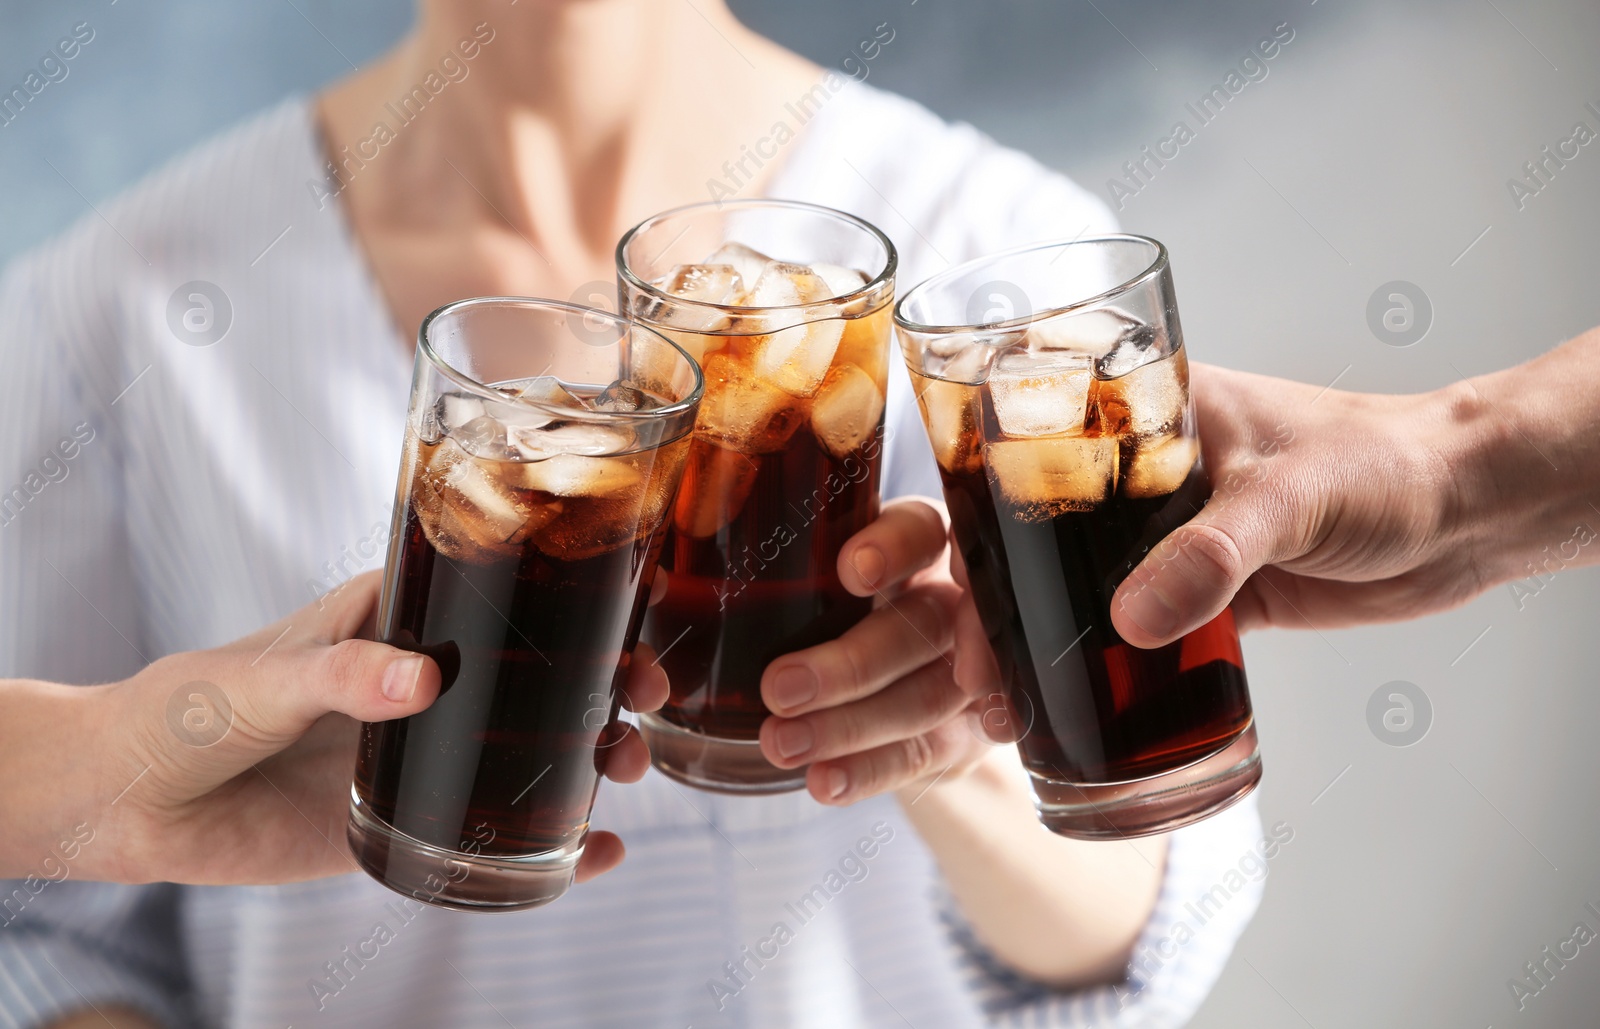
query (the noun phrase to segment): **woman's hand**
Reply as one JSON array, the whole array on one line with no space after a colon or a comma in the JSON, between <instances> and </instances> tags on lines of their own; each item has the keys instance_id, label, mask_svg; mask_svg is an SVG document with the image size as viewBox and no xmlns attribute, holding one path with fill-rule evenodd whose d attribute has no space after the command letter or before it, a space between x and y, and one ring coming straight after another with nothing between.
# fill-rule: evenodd
<instances>
[{"instance_id":1,"label":"woman's hand","mask_svg":"<svg viewBox=\"0 0 1600 1029\"><path fill-rule=\"evenodd\" d=\"M1417 396L1356 394L1199 365L1192 372L1204 457L1216 491L1199 515L1158 544L1120 587L1113 601L1113 624L1126 641L1145 648L1166 643L1210 620L1231 601L1241 630L1263 626L1324 628L1411 618L1456 606L1494 584L1544 571L1596 560L1592 484L1596 457L1593 376L1600 367L1600 330L1522 366Z\"/></svg>"},{"instance_id":2,"label":"woman's hand","mask_svg":"<svg viewBox=\"0 0 1600 1029\"><path fill-rule=\"evenodd\" d=\"M946 516L935 501L904 497L886 504L879 518L850 539L840 552L837 570L846 589L858 596L879 598L872 614L835 640L775 659L762 677L762 699L774 714L762 724L760 736L764 757L783 768L810 764L806 787L819 802L844 805L887 791L963 773L989 749L974 716L993 689L988 643L969 595L953 577Z\"/></svg>"},{"instance_id":3,"label":"woman's hand","mask_svg":"<svg viewBox=\"0 0 1600 1029\"><path fill-rule=\"evenodd\" d=\"M29 736L6 748L7 791L35 808L22 816L66 838L75 824L93 840L74 849L73 877L129 882L162 880L204 884L289 882L356 870L344 840L359 721L383 721L424 711L437 696L440 675L432 660L358 637L371 625L379 583L379 573L368 573L264 630L220 648L163 657L126 681L103 687L67 687L38 683L19 684L34 707ZM666 678L642 646L633 659L625 696L632 710L651 710L667 698ZM606 753L606 776L625 783L640 779L649 765L648 752L635 730L629 727ZM577 876L580 881L614 867L622 858L622 843L611 833L591 832ZM27 868L40 857L25 853L4 855Z\"/></svg>"}]
</instances>

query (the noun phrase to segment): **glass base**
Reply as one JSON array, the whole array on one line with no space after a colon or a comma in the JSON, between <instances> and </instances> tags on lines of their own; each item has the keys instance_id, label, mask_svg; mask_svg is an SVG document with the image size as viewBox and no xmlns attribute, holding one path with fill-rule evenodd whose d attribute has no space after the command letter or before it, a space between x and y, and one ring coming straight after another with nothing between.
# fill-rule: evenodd
<instances>
[{"instance_id":1,"label":"glass base","mask_svg":"<svg viewBox=\"0 0 1600 1029\"><path fill-rule=\"evenodd\" d=\"M765 760L757 740L731 740L698 733L666 721L656 714L639 715L639 729L650 751L654 767L669 778L697 789L733 795L761 795L788 792L805 788L806 766L784 770Z\"/></svg>"},{"instance_id":2,"label":"glass base","mask_svg":"<svg viewBox=\"0 0 1600 1029\"><path fill-rule=\"evenodd\" d=\"M465 854L433 846L399 832L378 818L352 791L347 839L358 865L378 882L404 896L437 907L463 911L511 911L541 906L563 895L571 885L584 848L583 838L558 850L520 857Z\"/></svg>"},{"instance_id":3,"label":"glass base","mask_svg":"<svg viewBox=\"0 0 1600 1029\"><path fill-rule=\"evenodd\" d=\"M1040 820L1049 830L1066 837L1091 840L1123 839L1163 833L1200 821L1234 804L1257 786L1262 773L1253 721L1232 742L1205 758L1161 775L1126 782L1106 784L1074 784L1031 775Z\"/></svg>"}]
</instances>

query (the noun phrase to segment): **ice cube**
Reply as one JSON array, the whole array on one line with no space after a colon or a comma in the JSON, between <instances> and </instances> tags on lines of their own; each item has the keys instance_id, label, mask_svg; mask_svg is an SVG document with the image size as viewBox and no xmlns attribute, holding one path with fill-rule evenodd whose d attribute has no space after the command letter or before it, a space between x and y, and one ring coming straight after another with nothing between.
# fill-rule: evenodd
<instances>
[{"instance_id":1,"label":"ice cube","mask_svg":"<svg viewBox=\"0 0 1600 1029\"><path fill-rule=\"evenodd\" d=\"M1182 485L1196 461L1200 449L1194 437L1180 434L1154 443L1136 446L1123 474L1121 488L1123 495L1132 498L1147 498L1163 496L1173 493Z\"/></svg>"},{"instance_id":2,"label":"ice cube","mask_svg":"<svg viewBox=\"0 0 1600 1029\"><path fill-rule=\"evenodd\" d=\"M1109 498L1115 485L1119 451L1116 438L1078 436L992 442L983 449L988 472L1006 498L1018 507L1024 520L1046 520L1067 511L1089 510Z\"/></svg>"},{"instance_id":3,"label":"ice cube","mask_svg":"<svg viewBox=\"0 0 1600 1029\"><path fill-rule=\"evenodd\" d=\"M830 297L844 297L863 289L869 279L866 275L856 270L836 265L819 263L812 265L812 270L821 278L828 288Z\"/></svg>"},{"instance_id":4,"label":"ice cube","mask_svg":"<svg viewBox=\"0 0 1600 1029\"><path fill-rule=\"evenodd\" d=\"M940 466L951 473L977 471L982 438L982 397L979 387L914 374L913 382L936 459Z\"/></svg>"},{"instance_id":5,"label":"ice cube","mask_svg":"<svg viewBox=\"0 0 1600 1029\"><path fill-rule=\"evenodd\" d=\"M1066 350L1082 352L1098 357L1109 353L1137 327L1137 323L1122 314L1106 308L1099 308L1084 313L1062 316L1032 323L1027 330L1030 349L1038 350Z\"/></svg>"},{"instance_id":6,"label":"ice cube","mask_svg":"<svg viewBox=\"0 0 1600 1029\"><path fill-rule=\"evenodd\" d=\"M515 426L508 427L513 460L524 462L542 462L561 455L588 456L613 455L626 452L638 446L635 434L627 426L609 422L570 420L559 420L534 428Z\"/></svg>"},{"instance_id":7,"label":"ice cube","mask_svg":"<svg viewBox=\"0 0 1600 1029\"><path fill-rule=\"evenodd\" d=\"M520 553L520 543L558 513L558 509L521 499L502 475L519 467L512 463L480 460L467 453L452 439L446 439L426 458L413 487L413 503L425 533L438 551L453 559L479 564Z\"/></svg>"},{"instance_id":8,"label":"ice cube","mask_svg":"<svg viewBox=\"0 0 1600 1029\"><path fill-rule=\"evenodd\" d=\"M988 381L997 419L1003 432L1010 437L1037 437L1083 433L1091 381L1091 358L1086 355L1068 351L1034 351L1018 350L1001 354L990 371Z\"/></svg>"},{"instance_id":9,"label":"ice cube","mask_svg":"<svg viewBox=\"0 0 1600 1029\"><path fill-rule=\"evenodd\" d=\"M478 397L456 393L444 393L438 397L431 409L424 418L419 435L422 442L434 444L453 429L464 425L485 414L485 403Z\"/></svg>"},{"instance_id":10,"label":"ice cube","mask_svg":"<svg viewBox=\"0 0 1600 1029\"><path fill-rule=\"evenodd\" d=\"M618 494L638 486L642 478L640 471L629 458L583 456L572 453L560 453L539 461L522 463L517 466L518 485L562 497L592 497Z\"/></svg>"},{"instance_id":11,"label":"ice cube","mask_svg":"<svg viewBox=\"0 0 1600 1029\"><path fill-rule=\"evenodd\" d=\"M524 400L547 407L581 409L587 406L583 399L569 390L560 380L553 376L539 376L501 384L498 388L517 399Z\"/></svg>"},{"instance_id":12,"label":"ice cube","mask_svg":"<svg viewBox=\"0 0 1600 1029\"><path fill-rule=\"evenodd\" d=\"M644 391L620 378L610 384L594 397L590 404L593 409L602 411L628 413L650 409L650 399Z\"/></svg>"},{"instance_id":13,"label":"ice cube","mask_svg":"<svg viewBox=\"0 0 1600 1029\"><path fill-rule=\"evenodd\" d=\"M710 440L696 437L692 445L674 509L673 524L677 531L690 538L707 538L715 535L739 515L749 496L760 471L759 458L727 449Z\"/></svg>"},{"instance_id":14,"label":"ice cube","mask_svg":"<svg viewBox=\"0 0 1600 1029\"><path fill-rule=\"evenodd\" d=\"M679 265L659 282L660 288L682 299L718 305L738 305L746 287L735 267L731 263L692 265Z\"/></svg>"},{"instance_id":15,"label":"ice cube","mask_svg":"<svg viewBox=\"0 0 1600 1029\"><path fill-rule=\"evenodd\" d=\"M1148 324L1130 324L1128 330L1113 347L1097 358L1096 369L1098 377L1109 379L1124 376L1145 365L1160 360L1164 353L1164 336Z\"/></svg>"},{"instance_id":16,"label":"ice cube","mask_svg":"<svg viewBox=\"0 0 1600 1029\"><path fill-rule=\"evenodd\" d=\"M1176 430L1182 423L1187 391L1188 378L1186 357L1181 350L1170 356L1145 364L1118 378L1097 380L1093 389L1096 417L1103 432L1141 437L1168 433Z\"/></svg>"},{"instance_id":17,"label":"ice cube","mask_svg":"<svg viewBox=\"0 0 1600 1029\"><path fill-rule=\"evenodd\" d=\"M804 418L804 404L754 373L740 357L725 351L711 355L704 364L705 389L697 417L696 430L699 435L716 440L729 448L748 453L766 453L783 449Z\"/></svg>"},{"instance_id":18,"label":"ice cube","mask_svg":"<svg viewBox=\"0 0 1600 1029\"><path fill-rule=\"evenodd\" d=\"M729 242L720 247L706 259L706 264L713 265L720 264L730 266L735 270L741 281L741 288L747 292L752 289L771 259L748 246L735 242Z\"/></svg>"},{"instance_id":19,"label":"ice cube","mask_svg":"<svg viewBox=\"0 0 1600 1029\"><path fill-rule=\"evenodd\" d=\"M834 457L841 460L862 445L878 428L884 406L884 396L871 376L854 365L846 364L834 367L829 373L813 402L811 413L811 429L818 442Z\"/></svg>"},{"instance_id":20,"label":"ice cube","mask_svg":"<svg viewBox=\"0 0 1600 1029\"><path fill-rule=\"evenodd\" d=\"M756 369L759 375L794 396L808 397L814 393L826 375L843 334L843 322L836 317L781 328L760 340ZM831 294L828 286L814 271L803 266L773 262L768 265L747 299L751 307L786 308L828 299Z\"/></svg>"},{"instance_id":21,"label":"ice cube","mask_svg":"<svg viewBox=\"0 0 1600 1029\"><path fill-rule=\"evenodd\" d=\"M481 415L450 430L449 437L472 455L492 460L513 460L516 456L508 439L508 428L500 421L488 415Z\"/></svg>"}]
</instances>

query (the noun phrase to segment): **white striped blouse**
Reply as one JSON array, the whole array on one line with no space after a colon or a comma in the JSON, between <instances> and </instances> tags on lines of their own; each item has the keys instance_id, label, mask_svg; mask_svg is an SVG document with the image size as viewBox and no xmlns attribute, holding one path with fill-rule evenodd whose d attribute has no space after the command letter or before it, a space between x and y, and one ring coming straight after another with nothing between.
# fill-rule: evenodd
<instances>
[{"instance_id":1,"label":"white striped blouse","mask_svg":"<svg viewBox=\"0 0 1600 1029\"><path fill-rule=\"evenodd\" d=\"M1160 900L1119 986L1055 991L1007 971L973 937L944 890L932 856L890 798L832 810L801 794L739 800L681 790L652 772L640 785L602 787L594 823L621 833L630 851L622 868L537 911L480 917L420 908L357 874L291 886L254 888L130 887L62 881L34 894L11 882L0 934L0 1027L40 1026L69 1009L128 1002L175 1026L817 1027L1177 1026L1199 1006L1260 899L1263 839L1254 801L1174 835ZM295 99L183 158L12 265L0 281L0 674L89 683L121 677L166 652L214 646L268 623L382 559L409 385L411 341L398 337L335 199L319 201L325 174L307 100ZM792 141L769 193L844 208L880 225L900 248L904 286L954 262L1014 244L1112 227L1104 205L1032 160L907 101L849 81L791 112ZM886 492L938 494L938 480L903 369L893 361Z\"/></svg>"}]
</instances>

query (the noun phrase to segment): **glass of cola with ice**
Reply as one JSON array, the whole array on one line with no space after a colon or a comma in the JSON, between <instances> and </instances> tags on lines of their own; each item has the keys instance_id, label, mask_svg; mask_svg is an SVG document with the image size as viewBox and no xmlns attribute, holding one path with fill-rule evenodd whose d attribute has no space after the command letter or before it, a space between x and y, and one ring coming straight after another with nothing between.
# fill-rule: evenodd
<instances>
[{"instance_id":1,"label":"glass of cola with ice","mask_svg":"<svg viewBox=\"0 0 1600 1029\"><path fill-rule=\"evenodd\" d=\"M1162 559L1162 541L1206 504L1212 489L1200 457L1187 366L1167 250L1154 239L1124 235L1030 246L956 266L909 290L896 307L897 333L940 470L956 539L997 665L1000 686L981 716L990 737L1018 743L1044 825L1062 835L1081 838L1121 838L1166 831L1214 814L1251 791L1262 775L1239 642L1231 610L1172 644L1147 651L1127 644L1111 626L1112 594L1142 559Z\"/></svg>"},{"instance_id":2,"label":"glass of cola with ice","mask_svg":"<svg viewBox=\"0 0 1600 1029\"><path fill-rule=\"evenodd\" d=\"M807 769L777 769L760 754L759 727L769 713L759 694L763 669L778 656L836 638L871 612L872 602L845 591L835 570L842 545L877 516L896 251L883 232L849 214L798 202L751 200L694 205L659 214L626 233L617 249L620 309L672 338L703 365L706 384L682 487L674 507L662 564L667 573L666 597L648 613L643 637L655 647L672 683L669 703L639 720L656 768L675 780L703 789L751 795L801 789Z\"/></svg>"},{"instance_id":3,"label":"glass of cola with ice","mask_svg":"<svg viewBox=\"0 0 1600 1029\"><path fill-rule=\"evenodd\" d=\"M670 340L613 314L549 300L482 298L445 305L422 322L376 638L432 658L441 671L441 694L426 712L362 727L347 834L357 860L376 880L418 901L461 910L510 910L543 904L566 892L578 863L607 749L620 738L619 696L651 590L670 506L686 462L703 380L695 363Z\"/></svg>"}]
</instances>

